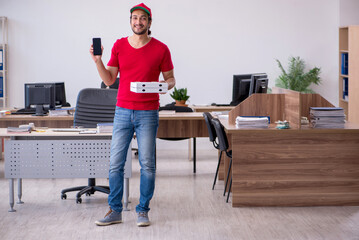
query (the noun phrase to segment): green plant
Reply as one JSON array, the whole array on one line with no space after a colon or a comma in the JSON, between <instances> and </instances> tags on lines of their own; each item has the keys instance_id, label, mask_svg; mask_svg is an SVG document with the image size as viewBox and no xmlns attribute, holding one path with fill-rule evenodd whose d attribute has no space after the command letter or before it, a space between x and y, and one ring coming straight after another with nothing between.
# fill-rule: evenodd
<instances>
[{"instance_id":1,"label":"green plant","mask_svg":"<svg viewBox=\"0 0 359 240\"><path fill-rule=\"evenodd\" d=\"M305 64L304 60L300 59L300 57L290 57L289 62L288 71L286 72L281 63L277 58L276 60L279 67L282 72L280 76L276 80L276 86L279 87L293 90L306 93L313 93L315 92L308 87L313 83L317 85L321 84L321 80L319 76L320 72L320 68L315 67L306 73L304 72L305 68Z\"/></svg>"},{"instance_id":2,"label":"green plant","mask_svg":"<svg viewBox=\"0 0 359 240\"><path fill-rule=\"evenodd\" d=\"M186 101L188 100L190 96L187 95L187 88L181 88L177 89L175 86L173 93L169 95L175 100L181 101L182 100Z\"/></svg>"}]
</instances>

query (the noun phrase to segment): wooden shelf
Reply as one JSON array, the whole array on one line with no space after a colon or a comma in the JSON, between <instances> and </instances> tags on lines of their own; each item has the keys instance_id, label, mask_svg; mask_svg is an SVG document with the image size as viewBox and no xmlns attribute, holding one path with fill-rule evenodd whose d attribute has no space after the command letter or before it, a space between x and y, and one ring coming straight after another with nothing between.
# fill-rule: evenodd
<instances>
[{"instance_id":1,"label":"wooden shelf","mask_svg":"<svg viewBox=\"0 0 359 240\"><path fill-rule=\"evenodd\" d=\"M339 106L343 108L346 114L348 121L354 123L359 123L359 111L358 107L359 101L359 96L357 93L359 90L359 26L349 26L347 27L340 27L339 30L339 76L338 80L339 96ZM349 57L349 61L348 66L350 66L348 75L341 74L342 61L341 54L343 53L348 53ZM348 101L343 99L343 78L348 78Z\"/></svg>"}]
</instances>

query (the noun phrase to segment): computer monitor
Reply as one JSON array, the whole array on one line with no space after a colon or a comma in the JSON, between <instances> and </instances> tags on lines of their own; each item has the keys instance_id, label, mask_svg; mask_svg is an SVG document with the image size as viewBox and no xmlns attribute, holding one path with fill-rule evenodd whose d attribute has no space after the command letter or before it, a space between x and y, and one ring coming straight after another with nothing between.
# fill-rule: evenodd
<instances>
[{"instance_id":1,"label":"computer monitor","mask_svg":"<svg viewBox=\"0 0 359 240\"><path fill-rule=\"evenodd\" d=\"M255 88L254 93L267 93L268 85L268 79L266 78L260 78L256 80Z\"/></svg>"},{"instance_id":2,"label":"computer monitor","mask_svg":"<svg viewBox=\"0 0 359 240\"><path fill-rule=\"evenodd\" d=\"M252 74L242 74L240 75L233 75L233 80L232 97L232 101L230 104L231 106L235 106L237 105L249 96L249 94L251 79Z\"/></svg>"},{"instance_id":3,"label":"computer monitor","mask_svg":"<svg viewBox=\"0 0 359 240\"><path fill-rule=\"evenodd\" d=\"M45 115L49 109L55 109L55 103L56 95L55 83L25 83L25 108L28 109L36 109L36 114L34 115Z\"/></svg>"},{"instance_id":4,"label":"computer monitor","mask_svg":"<svg viewBox=\"0 0 359 240\"><path fill-rule=\"evenodd\" d=\"M267 83L268 81L268 79L266 74L262 73L263 74L253 74L251 77L251 82L250 87L249 96L256 92L257 87L256 86L257 83L262 82L257 80L260 79L267 79Z\"/></svg>"},{"instance_id":5,"label":"computer monitor","mask_svg":"<svg viewBox=\"0 0 359 240\"><path fill-rule=\"evenodd\" d=\"M65 83L63 82L55 82L55 96L56 94L55 102L56 106L60 107L65 106L70 106L70 104L66 102L66 98Z\"/></svg>"},{"instance_id":6,"label":"computer monitor","mask_svg":"<svg viewBox=\"0 0 359 240\"><path fill-rule=\"evenodd\" d=\"M237 105L247 98L250 94L252 78L253 75L262 75L265 73L255 73L253 74L247 74L233 75L233 78L232 101L230 104L231 106L235 106Z\"/></svg>"}]
</instances>

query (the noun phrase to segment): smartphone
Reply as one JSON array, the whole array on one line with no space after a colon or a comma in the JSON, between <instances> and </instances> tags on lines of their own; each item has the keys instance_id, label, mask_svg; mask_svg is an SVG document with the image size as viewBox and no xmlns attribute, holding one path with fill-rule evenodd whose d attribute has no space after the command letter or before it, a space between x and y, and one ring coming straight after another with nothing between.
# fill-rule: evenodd
<instances>
[{"instance_id":1,"label":"smartphone","mask_svg":"<svg viewBox=\"0 0 359 240\"><path fill-rule=\"evenodd\" d=\"M93 38L93 45L94 55L102 55L101 44L101 38Z\"/></svg>"}]
</instances>

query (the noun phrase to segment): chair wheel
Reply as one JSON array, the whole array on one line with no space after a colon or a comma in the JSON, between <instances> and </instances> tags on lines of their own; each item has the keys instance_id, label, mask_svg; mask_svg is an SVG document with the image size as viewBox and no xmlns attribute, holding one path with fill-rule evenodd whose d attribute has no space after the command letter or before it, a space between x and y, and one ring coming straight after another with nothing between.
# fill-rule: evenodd
<instances>
[{"instance_id":1,"label":"chair wheel","mask_svg":"<svg viewBox=\"0 0 359 240\"><path fill-rule=\"evenodd\" d=\"M91 196L91 193L87 192L86 193L85 195L87 196Z\"/></svg>"},{"instance_id":2,"label":"chair wheel","mask_svg":"<svg viewBox=\"0 0 359 240\"><path fill-rule=\"evenodd\" d=\"M81 198L77 198L76 201L77 204L81 204L82 203L82 199Z\"/></svg>"},{"instance_id":3,"label":"chair wheel","mask_svg":"<svg viewBox=\"0 0 359 240\"><path fill-rule=\"evenodd\" d=\"M61 194L61 199L64 200L62 199L67 199L67 195L65 194Z\"/></svg>"}]
</instances>

